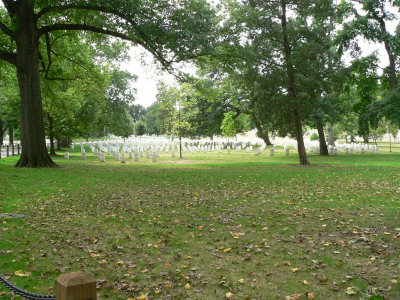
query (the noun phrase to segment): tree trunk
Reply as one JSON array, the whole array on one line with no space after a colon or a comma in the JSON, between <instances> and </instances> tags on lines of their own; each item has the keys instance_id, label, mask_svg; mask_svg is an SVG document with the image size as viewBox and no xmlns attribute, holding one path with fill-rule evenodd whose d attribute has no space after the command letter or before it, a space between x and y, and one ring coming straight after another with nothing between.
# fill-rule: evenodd
<instances>
[{"instance_id":1,"label":"tree trunk","mask_svg":"<svg viewBox=\"0 0 400 300\"><path fill-rule=\"evenodd\" d=\"M12 126L11 125L8 127L9 137L9 144L11 147L14 143L14 131Z\"/></svg>"},{"instance_id":2,"label":"tree trunk","mask_svg":"<svg viewBox=\"0 0 400 300\"><path fill-rule=\"evenodd\" d=\"M0 148L2 147L4 140L5 126L4 122L0 120Z\"/></svg>"},{"instance_id":3,"label":"tree trunk","mask_svg":"<svg viewBox=\"0 0 400 300\"><path fill-rule=\"evenodd\" d=\"M333 146L335 146L334 135L332 123L328 122L327 124L328 128L328 145ZM346 139L347 141L347 138Z\"/></svg>"},{"instance_id":4,"label":"tree trunk","mask_svg":"<svg viewBox=\"0 0 400 300\"><path fill-rule=\"evenodd\" d=\"M305 148L303 133L302 125L298 110L294 108L293 113L293 115L295 126L297 144L298 152L300 163L302 165L308 165L310 164L308 160Z\"/></svg>"},{"instance_id":5,"label":"tree trunk","mask_svg":"<svg viewBox=\"0 0 400 300\"><path fill-rule=\"evenodd\" d=\"M268 131L264 129L259 121L254 118L254 122L256 126L257 130L257 136L262 139L263 139L265 143L267 146L271 146L272 144L269 137Z\"/></svg>"},{"instance_id":6,"label":"tree trunk","mask_svg":"<svg viewBox=\"0 0 400 300\"><path fill-rule=\"evenodd\" d=\"M350 141L352 143L356 142L355 141L355 137L352 135L351 134Z\"/></svg>"},{"instance_id":7,"label":"tree trunk","mask_svg":"<svg viewBox=\"0 0 400 300\"><path fill-rule=\"evenodd\" d=\"M62 148L62 143L60 139L58 138L56 139L57 151L61 151L62 150L61 146Z\"/></svg>"},{"instance_id":8,"label":"tree trunk","mask_svg":"<svg viewBox=\"0 0 400 300\"><path fill-rule=\"evenodd\" d=\"M389 61L389 78L392 91L393 90L397 89L398 83L396 75L396 58L394 53L389 42L390 32L389 34L386 28L386 24L383 18L378 16L375 13L375 18L378 22L380 27L380 30L384 38L383 42L384 42L385 49L387 53Z\"/></svg>"},{"instance_id":9,"label":"tree trunk","mask_svg":"<svg viewBox=\"0 0 400 300\"><path fill-rule=\"evenodd\" d=\"M329 156L328 148L326 142L324 130L322 121L319 119L316 120L316 125L317 127L319 140L320 148L320 155L323 156Z\"/></svg>"},{"instance_id":10,"label":"tree trunk","mask_svg":"<svg viewBox=\"0 0 400 300\"><path fill-rule=\"evenodd\" d=\"M22 124L22 152L19 160L15 167L53 167L57 165L51 160L46 148L43 118L41 93L40 89L38 39L37 26L32 5L33 1L24 0L20 0L16 12L17 31L18 37L16 42L17 46L17 53L16 66L21 100Z\"/></svg>"},{"instance_id":11,"label":"tree trunk","mask_svg":"<svg viewBox=\"0 0 400 300\"><path fill-rule=\"evenodd\" d=\"M364 135L363 137L364 143L368 143L369 141L369 136L368 135Z\"/></svg>"},{"instance_id":12,"label":"tree trunk","mask_svg":"<svg viewBox=\"0 0 400 300\"><path fill-rule=\"evenodd\" d=\"M304 142L303 132L301 119L297 103L296 81L295 76L295 70L292 61L292 52L289 41L287 25L287 19L286 15L287 11L287 5L286 0L281 0L281 4L282 14L281 21L283 38L284 56L286 67L287 81L288 99L291 103L289 104L294 108L292 110L296 136L298 152L300 163L302 165L306 165L310 164L307 158Z\"/></svg>"},{"instance_id":13,"label":"tree trunk","mask_svg":"<svg viewBox=\"0 0 400 300\"><path fill-rule=\"evenodd\" d=\"M61 141L61 147L65 147L66 148L70 147L71 143L72 143L72 139L69 137L65 138L64 137Z\"/></svg>"},{"instance_id":14,"label":"tree trunk","mask_svg":"<svg viewBox=\"0 0 400 300\"><path fill-rule=\"evenodd\" d=\"M54 143L55 136L54 133L54 123L52 118L49 114L48 116L49 126L49 131L50 149L50 155L55 156L57 155L55 150Z\"/></svg>"}]
</instances>

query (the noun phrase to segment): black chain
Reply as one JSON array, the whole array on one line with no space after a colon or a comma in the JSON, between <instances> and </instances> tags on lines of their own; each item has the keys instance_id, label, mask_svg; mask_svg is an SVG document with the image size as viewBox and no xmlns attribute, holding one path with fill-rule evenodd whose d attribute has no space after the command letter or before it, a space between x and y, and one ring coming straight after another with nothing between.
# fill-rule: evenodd
<instances>
[{"instance_id":1,"label":"black chain","mask_svg":"<svg viewBox=\"0 0 400 300\"><path fill-rule=\"evenodd\" d=\"M1 282L4 286L18 295L24 298L31 300L46 300L55 299L55 296L53 295L44 295L32 293L29 292L21 289L17 287L7 280L1 275L0 276L0 284Z\"/></svg>"}]
</instances>

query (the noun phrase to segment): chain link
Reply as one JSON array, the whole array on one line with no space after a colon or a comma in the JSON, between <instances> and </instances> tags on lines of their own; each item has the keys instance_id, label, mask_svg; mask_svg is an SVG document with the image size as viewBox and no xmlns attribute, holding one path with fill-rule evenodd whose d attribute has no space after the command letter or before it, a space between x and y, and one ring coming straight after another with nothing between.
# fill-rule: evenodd
<instances>
[{"instance_id":1,"label":"chain link","mask_svg":"<svg viewBox=\"0 0 400 300\"><path fill-rule=\"evenodd\" d=\"M53 295L44 295L32 293L29 292L21 289L17 287L6 279L1 275L0 276L0 284L1 282L4 286L18 295L24 298L31 300L51 300L55 299L55 296Z\"/></svg>"}]
</instances>

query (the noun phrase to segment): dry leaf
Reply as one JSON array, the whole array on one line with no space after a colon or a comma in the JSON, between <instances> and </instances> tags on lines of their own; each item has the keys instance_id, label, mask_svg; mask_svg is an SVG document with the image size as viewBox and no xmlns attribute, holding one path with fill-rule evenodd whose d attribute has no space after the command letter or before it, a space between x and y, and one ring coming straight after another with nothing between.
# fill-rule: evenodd
<instances>
[{"instance_id":1,"label":"dry leaf","mask_svg":"<svg viewBox=\"0 0 400 300\"><path fill-rule=\"evenodd\" d=\"M31 273L29 272L25 272L21 270L18 270L14 272L15 275L21 277L30 277L31 275Z\"/></svg>"},{"instance_id":2,"label":"dry leaf","mask_svg":"<svg viewBox=\"0 0 400 300\"><path fill-rule=\"evenodd\" d=\"M302 297L302 294L292 294L294 295L287 296L286 295L285 300L296 300Z\"/></svg>"},{"instance_id":3,"label":"dry leaf","mask_svg":"<svg viewBox=\"0 0 400 300\"><path fill-rule=\"evenodd\" d=\"M314 293L310 292L306 292L305 294L306 294L307 299L315 299L316 297Z\"/></svg>"}]
</instances>

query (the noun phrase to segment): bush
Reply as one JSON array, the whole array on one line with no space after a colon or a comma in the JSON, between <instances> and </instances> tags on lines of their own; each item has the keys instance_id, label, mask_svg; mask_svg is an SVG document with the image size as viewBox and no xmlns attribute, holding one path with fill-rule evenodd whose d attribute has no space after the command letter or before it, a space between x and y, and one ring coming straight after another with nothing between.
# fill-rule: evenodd
<instances>
[{"instance_id":1,"label":"bush","mask_svg":"<svg viewBox=\"0 0 400 300\"><path fill-rule=\"evenodd\" d=\"M315 141L319 139L319 138L318 134L314 132L314 133L311 134L310 139L311 141Z\"/></svg>"}]
</instances>

